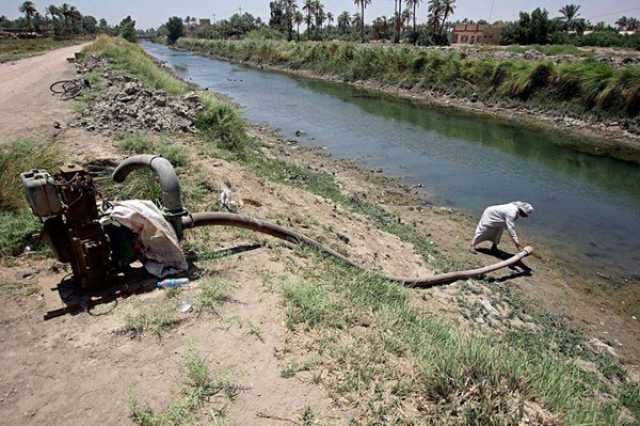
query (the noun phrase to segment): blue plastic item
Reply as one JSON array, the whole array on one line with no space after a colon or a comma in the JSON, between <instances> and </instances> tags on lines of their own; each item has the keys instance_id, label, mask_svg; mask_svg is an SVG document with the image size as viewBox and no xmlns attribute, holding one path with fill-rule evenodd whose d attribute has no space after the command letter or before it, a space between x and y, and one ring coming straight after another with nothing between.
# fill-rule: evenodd
<instances>
[{"instance_id":1,"label":"blue plastic item","mask_svg":"<svg viewBox=\"0 0 640 426\"><path fill-rule=\"evenodd\" d=\"M177 288L187 284L190 282L189 278L173 278L169 279L166 279L161 281L156 284L157 288L165 288L163 289L172 288Z\"/></svg>"}]
</instances>

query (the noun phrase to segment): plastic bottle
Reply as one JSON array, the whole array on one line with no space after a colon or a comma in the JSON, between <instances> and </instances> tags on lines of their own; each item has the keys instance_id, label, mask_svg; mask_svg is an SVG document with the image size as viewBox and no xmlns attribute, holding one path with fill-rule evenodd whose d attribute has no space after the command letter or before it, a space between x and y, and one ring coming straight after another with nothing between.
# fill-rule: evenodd
<instances>
[{"instance_id":1,"label":"plastic bottle","mask_svg":"<svg viewBox=\"0 0 640 426\"><path fill-rule=\"evenodd\" d=\"M157 288L177 288L187 284L190 282L189 278L169 278L171 279L166 279L161 281L156 284Z\"/></svg>"}]
</instances>

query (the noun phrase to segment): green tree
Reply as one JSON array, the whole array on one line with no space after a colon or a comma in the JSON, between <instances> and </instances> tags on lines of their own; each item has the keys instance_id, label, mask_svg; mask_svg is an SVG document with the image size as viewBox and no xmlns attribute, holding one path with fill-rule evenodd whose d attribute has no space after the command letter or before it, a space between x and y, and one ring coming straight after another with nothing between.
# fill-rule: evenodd
<instances>
[{"instance_id":1,"label":"green tree","mask_svg":"<svg viewBox=\"0 0 640 426\"><path fill-rule=\"evenodd\" d=\"M96 34L97 32L97 27L98 23L95 17L91 16L83 16L82 19L82 27L84 32L88 34Z\"/></svg>"},{"instance_id":2,"label":"green tree","mask_svg":"<svg viewBox=\"0 0 640 426\"><path fill-rule=\"evenodd\" d=\"M405 0L406 2L407 7L411 8L412 12L413 22L413 32L417 34L417 9L422 1L423 0Z\"/></svg>"},{"instance_id":3,"label":"green tree","mask_svg":"<svg viewBox=\"0 0 640 426\"><path fill-rule=\"evenodd\" d=\"M136 21L132 20L131 16L127 16L126 18L122 20L118 27L118 34L125 39L131 42L137 42L137 35L135 27Z\"/></svg>"},{"instance_id":4,"label":"green tree","mask_svg":"<svg viewBox=\"0 0 640 426\"><path fill-rule=\"evenodd\" d=\"M26 1L20 5L19 10L22 13L24 13L29 29L32 30L33 28L32 18L36 15L37 11L33 2L31 1Z\"/></svg>"},{"instance_id":5,"label":"green tree","mask_svg":"<svg viewBox=\"0 0 640 426\"><path fill-rule=\"evenodd\" d=\"M305 2L303 6L303 10L306 14L305 23L306 21L307 29L307 36L309 37L311 33L311 26L313 21L312 16L315 15L315 0L305 0Z\"/></svg>"},{"instance_id":6,"label":"green tree","mask_svg":"<svg viewBox=\"0 0 640 426\"><path fill-rule=\"evenodd\" d=\"M558 12L562 15L562 19L565 25L568 30L574 30L576 26L576 18L580 15L579 11L581 6L573 4L569 4L562 7Z\"/></svg>"},{"instance_id":7,"label":"green tree","mask_svg":"<svg viewBox=\"0 0 640 426\"><path fill-rule=\"evenodd\" d=\"M338 26L338 30L341 34L345 34L349 32L351 28L351 17L349 13L350 12L344 11L338 16L337 20Z\"/></svg>"},{"instance_id":8,"label":"green tree","mask_svg":"<svg viewBox=\"0 0 640 426\"><path fill-rule=\"evenodd\" d=\"M441 33L445 30L446 26L446 22L449 16L454 14L455 9L456 5L455 4L456 0L442 0L442 9L441 13L443 14L441 29Z\"/></svg>"},{"instance_id":9,"label":"green tree","mask_svg":"<svg viewBox=\"0 0 640 426\"><path fill-rule=\"evenodd\" d=\"M394 12L393 16L394 38L394 43L400 43L401 21L401 17L402 0L394 0Z\"/></svg>"},{"instance_id":10,"label":"green tree","mask_svg":"<svg viewBox=\"0 0 640 426\"><path fill-rule=\"evenodd\" d=\"M285 7L285 13L286 27L289 41L293 40L293 31L295 15L298 7L296 0L283 0Z\"/></svg>"},{"instance_id":11,"label":"green tree","mask_svg":"<svg viewBox=\"0 0 640 426\"><path fill-rule=\"evenodd\" d=\"M315 20L316 34L316 38L319 39L323 28L324 22L326 19L326 14L324 9L324 5L318 0L315 0L314 11L315 9Z\"/></svg>"},{"instance_id":12,"label":"green tree","mask_svg":"<svg viewBox=\"0 0 640 426\"><path fill-rule=\"evenodd\" d=\"M428 6L429 13L428 18L429 26L431 30L432 34L439 33L440 21L443 15L443 5L442 0L429 0L429 8Z\"/></svg>"},{"instance_id":13,"label":"green tree","mask_svg":"<svg viewBox=\"0 0 640 426\"><path fill-rule=\"evenodd\" d=\"M304 16L299 10L295 12L294 19L297 29L297 38L299 42L300 40L300 25L305 22L304 21Z\"/></svg>"},{"instance_id":14,"label":"green tree","mask_svg":"<svg viewBox=\"0 0 640 426\"><path fill-rule=\"evenodd\" d=\"M354 0L354 4L357 6L359 5L361 9L360 18L360 25L361 39L362 43L366 43L365 32L365 11L366 7L370 5L372 0Z\"/></svg>"},{"instance_id":15,"label":"green tree","mask_svg":"<svg viewBox=\"0 0 640 426\"><path fill-rule=\"evenodd\" d=\"M110 29L107 21L105 20L107 19L101 18L98 25L98 31L101 33L106 34L110 33Z\"/></svg>"},{"instance_id":16,"label":"green tree","mask_svg":"<svg viewBox=\"0 0 640 426\"><path fill-rule=\"evenodd\" d=\"M173 45L180 37L184 36L185 30L184 24L181 18L175 16L170 18L166 24L166 28L168 32L167 35L167 40L168 44Z\"/></svg>"},{"instance_id":17,"label":"green tree","mask_svg":"<svg viewBox=\"0 0 640 426\"><path fill-rule=\"evenodd\" d=\"M68 3L63 3L61 7L58 9L59 13L63 20L63 32L68 35L71 31L69 23L71 22L72 12L71 7Z\"/></svg>"},{"instance_id":18,"label":"green tree","mask_svg":"<svg viewBox=\"0 0 640 426\"><path fill-rule=\"evenodd\" d=\"M623 31L627 29L628 21L630 19L625 16L620 17L615 23L616 27L617 25L618 30Z\"/></svg>"}]
</instances>

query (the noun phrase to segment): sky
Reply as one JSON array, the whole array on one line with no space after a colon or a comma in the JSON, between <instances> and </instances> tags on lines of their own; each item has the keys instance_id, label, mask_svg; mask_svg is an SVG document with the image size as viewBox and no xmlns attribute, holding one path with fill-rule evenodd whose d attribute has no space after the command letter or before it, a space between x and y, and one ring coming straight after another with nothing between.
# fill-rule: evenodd
<instances>
[{"instance_id":1,"label":"sky","mask_svg":"<svg viewBox=\"0 0 640 426\"><path fill-rule=\"evenodd\" d=\"M74 5L84 14L107 19L110 24L117 23L129 14L137 21L138 28L156 27L165 22L170 16L194 16L201 18L222 19L240 10L249 12L268 21L269 9L269 0L66 0L70 4ZM603 21L613 23L619 17L623 15L640 17L640 0L460 0L456 1L457 6L453 20L468 18L476 20L483 19L491 21L516 19L520 10L530 11L537 7L547 8L552 16L556 16L561 6L568 3L581 5L581 16L594 22ZM370 21L377 16L393 14L394 0L372 0L372 4L365 11L365 20ZM345 10L355 13L357 9L352 0L321 0L328 10L336 15ZM20 1L12 0L0 0L0 14L12 18L19 15L18 8ZM53 3L61 3L65 0L35 1L36 7L40 10ZM427 12L426 1L419 9L419 19L426 19Z\"/></svg>"}]
</instances>

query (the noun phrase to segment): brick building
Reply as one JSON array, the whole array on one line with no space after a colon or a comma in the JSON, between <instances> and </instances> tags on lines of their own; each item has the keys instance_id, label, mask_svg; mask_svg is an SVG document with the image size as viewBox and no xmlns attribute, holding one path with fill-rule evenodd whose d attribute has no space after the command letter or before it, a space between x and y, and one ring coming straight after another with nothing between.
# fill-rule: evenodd
<instances>
[{"instance_id":1,"label":"brick building","mask_svg":"<svg viewBox=\"0 0 640 426\"><path fill-rule=\"evenodd\" d=\"M495 25L471 24L459 24L454 27L452 35L452 44L475 44L496 45L500 43L501 35L504 28L503 26Z\"/></svg>"}]
</instances>

